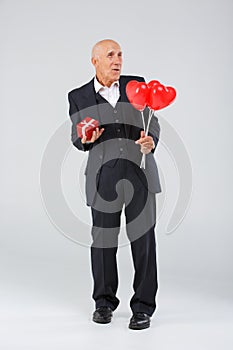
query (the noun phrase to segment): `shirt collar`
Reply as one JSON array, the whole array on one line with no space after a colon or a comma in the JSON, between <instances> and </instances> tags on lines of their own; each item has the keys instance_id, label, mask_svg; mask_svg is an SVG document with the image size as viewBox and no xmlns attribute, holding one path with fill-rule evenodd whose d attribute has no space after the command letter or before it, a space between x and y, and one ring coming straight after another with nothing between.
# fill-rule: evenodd
<instances>
[{"instance_id":1,"label":"shirt collar","mask_svg":"<svg viewBox=\"0 0 233 350\"><path fill-rule=\"evenodd\" d=\"M96 77L95 75L94 82L94 87L97 94L101 89L107 88L109 87L104 86L98 82L97 78ZM114 82L113 82L110 87L110 88L114 86L116 84L119 88L119 80L118 80Z\"/></svg>"}]
</instances>

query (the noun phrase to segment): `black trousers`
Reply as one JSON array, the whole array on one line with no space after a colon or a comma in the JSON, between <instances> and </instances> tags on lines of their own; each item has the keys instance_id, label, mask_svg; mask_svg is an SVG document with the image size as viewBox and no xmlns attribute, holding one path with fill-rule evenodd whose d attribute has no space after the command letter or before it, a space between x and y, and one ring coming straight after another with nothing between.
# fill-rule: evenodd
<instances>
[{"instance_id":1,"label":"black trousers","mask_svg":"<svg viewBox=\"0 0 233 350\"><path fill-rule=\"evenodd\" d=\"M130 305L132 312L144 312L151 316L154 312L156 308L156 295L158 287L157 274L155 233L156 209L155 194L148 191L146 187L138 177L135 172L135 164L125 160L119 159L114 167L104 166L101 170L98 188L99 195L106 201L106 211L102 206L98 207L98 199L91 209L93 225L92 230L91 263L94 286L92 297L95 300L96 308L102 306L108 306L115 310L118 306L120 301L116 295L118 284L117 251L118 247L118 237L120 230L120 222L123 205L125 205L126 228L126 232L130 242L134 268L134 278L133 285L134 293L130 301ZM108 204L115 200L116 204L114 212L108 212Z\"/></svg>"}]
</instances>

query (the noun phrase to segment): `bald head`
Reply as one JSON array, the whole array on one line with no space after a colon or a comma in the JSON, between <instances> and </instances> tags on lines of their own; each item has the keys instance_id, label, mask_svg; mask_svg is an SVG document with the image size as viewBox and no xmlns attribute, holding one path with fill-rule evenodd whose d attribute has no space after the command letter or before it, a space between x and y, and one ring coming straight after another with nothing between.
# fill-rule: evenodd
<instances>
[{"instance_id":1,"label":"bald head","mask_svg":"<svg viewBox=\"0 0 233 350\"><path fill-rule=\"evenodd\" d=\"M110 86L115 81L119 80L122 64L122 53L120 45L115 41L110 39L106 39L100 41L95 44L92 50L92 56L91 61L95 68L97 80L104 86Z\"/></svg>"},{"instance_id":2,"label":"bald head","mask_svg":"<svg viewBox=\"0 0 233 350\"><path fill-rule=\"evenodd\" d=\"M102 50L103 51L107 46L111 46L109 45L113 44L119 47L120 49L120 45L115 41L110 39L105 39L103 40L102 40L98 42L93 46L92 51L92 58L94 58L98 57Z\"/></svg>"}]
</instances>

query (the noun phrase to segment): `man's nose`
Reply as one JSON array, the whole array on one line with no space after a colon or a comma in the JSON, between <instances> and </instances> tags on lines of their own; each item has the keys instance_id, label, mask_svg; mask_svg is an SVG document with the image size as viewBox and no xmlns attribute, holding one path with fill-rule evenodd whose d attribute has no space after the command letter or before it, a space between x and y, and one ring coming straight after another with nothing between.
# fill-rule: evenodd
<instances>
[{"instance_id":1,"label":"man's nose","mask_svg":"<svg viewBox=\"0 0 233 350\"><path fill-rule=\"evenodd\" d=\"M114 64L120 65L122 62L122 61L121 57L117 56L115 56L114 60Z\"/></svg>"}]
</instances>

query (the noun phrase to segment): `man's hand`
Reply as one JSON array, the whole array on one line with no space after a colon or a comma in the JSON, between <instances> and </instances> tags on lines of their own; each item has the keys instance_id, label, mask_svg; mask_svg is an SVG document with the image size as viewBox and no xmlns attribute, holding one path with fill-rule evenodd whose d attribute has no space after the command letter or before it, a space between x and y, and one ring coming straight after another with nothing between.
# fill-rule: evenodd
<instances>
[{"instance_id":1,"label":"man's hand","mask_svg":"<svg viewBox=\"0 0 233 350\"><path fill-rule=\"evenodd\" d=\"M82 139L81 140L81 141L83 144L88 143L92 143L96 141L102 134L104 130L104 129L103 127L100 131L99 128L95 128L97 129L94 131L93 130L92 137L91 139L87 141L87 138L85 134Z\"/></svg>"},{"instance_id":2,"label":"man's hand","mask_svg":"<svg viewBox=\"0 0 233 350\"><path fill-rule=\"evenodd\" d=\"M153 138L150 136L145 136L145 133L142 129L140 139L136 140L135 142L136 144L140 144L141 148L141 150L140 150L143 154L147 154L151 152L151 151L155 146Z\"/></svg>"}]
</instances>

